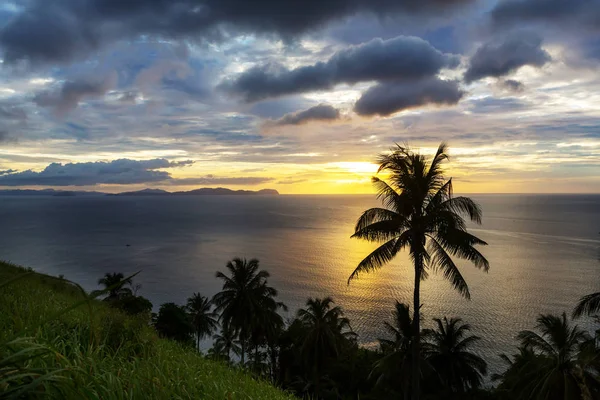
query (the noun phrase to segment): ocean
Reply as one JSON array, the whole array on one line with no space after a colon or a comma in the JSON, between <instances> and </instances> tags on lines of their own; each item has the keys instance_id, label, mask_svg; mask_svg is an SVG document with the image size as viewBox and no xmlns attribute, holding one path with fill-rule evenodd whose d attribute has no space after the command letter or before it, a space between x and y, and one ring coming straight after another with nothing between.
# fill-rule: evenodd
<instances>
[{"instance_id":1,"label":"ocean","mask_svg":"<svg viewBox=\"0 0 600 400\"><path fill-rule=\"evenodd\" d=\"M373 249L375 245L350 238L356 220L364 209L378 205L373 195L281 196L91 197L0 197L0 258L53 275L61 274L90 290L97 289L97 280L107 272L140 273L134 280L142 285L139 293L152 301L156 307L165 302L183 303L194 291L210 297L220 290L221 282L214 277L232 257L259 258L261 267L271 272L270 284L279 290L279 297L290 307L286 315L291 318L308 297L330 296L344 309L362 345L374 347L381 336L383 321L390 319L395 300L411 304L413 276L407 254L402 254L391 263L375 273L362 275L348 285L346 280L360 260ZM490 262L490 272L485 273L464 262L457 262L470 288L472 300L465 300L440 276L432 275L422 285L423 320L425 326L431 326L433 317L459 317L472 326L472 332L482 338L475 350L488 360L492 373L503 369L498 354L514 352L516 343L515 336L521 329L534 329L536 316L541 313L570 311L582 295L600 290L600 195L471 195L483 208L483 226L472 226L470 231L490 244L480 249ZM579 324L590 325L590 320L580 320Z\"/></svg>"}]
</instances>

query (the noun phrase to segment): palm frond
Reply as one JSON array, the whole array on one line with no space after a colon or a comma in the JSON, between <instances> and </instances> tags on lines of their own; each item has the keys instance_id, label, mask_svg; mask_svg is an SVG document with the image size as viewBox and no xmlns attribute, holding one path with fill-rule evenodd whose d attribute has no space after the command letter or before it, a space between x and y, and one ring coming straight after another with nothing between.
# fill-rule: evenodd
<instances>
[{"instance_id":1,"label":"palm frond","mask_svg":"<svg viewBox=\"0 0 600 400\"><path fill-rule=\"evenodd\" d=\"M579 317L583 315L591 315L600 312L600 292L596 292L585 296L580 299L576 307L573 312L573 318Z\"/></svg>"},{"instance_id":2,"label":"palm frond","mask_svg":"<svg viewBox=\"0 0 600 400\"><path fill-rule=\"evenodd\" d=\"M468 299L471 298L468 285L456 265L448 254L444 249L437 241L436 239L430 236L429 247L429 251L432 256L430 263L430 266L434 272L441 270L445 278L449 280L454 288L463 296Z\"/></svg>"},{"instance_id":3,"label":"palm frond","mask_svg":"<svg viewBox=\"0 0 600 400\"><path fill-rule=\"evenodd\" d=\"M397 253L409 244L411 231L405 231L398 238L393 238L377 248L364 259L363 259L352 273L348 279L348 285L351 280L357 277L359 273L366 272L370 272L381 267L385 264L392 260Z\"/></svg>"},{"instance_id":4,"label":"palm frond","mask_svg":"<svg viewBox=\"0 0 600 400\"><path fill-rule=\"evenodd\" d=\"M453 255L472 262L476 267L482 269L487 272L489 269L489 261L476 249L473 246L477 244L482 245L487 245L487 243L480 239L464 231L456 229L437 232L436 234L432 235L442 247Z\"/></svg>"},{"instance_id":5,"label":"palm frond","mask_svg":"<svg viewBox=\"0 0 600 400\"><path fill-rule=\"evenodd\" d=\"M535 332L526 330L520 332L517 336L523 346L529 348L541 351L543 354L550 355L555 354L555 350L551 344L549 343L542 337Z\"/></svg>"},{"instance_id":6,"label":"palm frond","mask_svg":"<svg viewBox=\"0 0 600 400\"><path fill-rule=\"evenodd\" d=\"M355 232L357 232L376 222L387 221L392 221L398 219L400 219L400 215L396 212L388 209L382 208L371 208L371 209L364 211L357 221L355 228Z\"/></svg>"},{"instance_id":7,"label":"palm frond","mask_svg":"<svg viewBox=\"0 0 600 400\"><path fill-rule=\"evenodd\" d=\"M451 211L460 215L465 214L474 222L481 225L482 219L482 212L480 206L476 202L471 199L467 197L460 196L450 198L440 204L440 208Z\"/></svg>"},{"instance_id":8,"label":"palm frond","mask_svg":"<svg viewBox=\"0 0 600 400\"><path fill-rule=\"evenodd\" d=\"M355 232L350 238L358 238L373 242L379 242L392 239L400 234L403 227L398 221L388 220L384 221L375 222Z\"/></svg>"}]
</instances>

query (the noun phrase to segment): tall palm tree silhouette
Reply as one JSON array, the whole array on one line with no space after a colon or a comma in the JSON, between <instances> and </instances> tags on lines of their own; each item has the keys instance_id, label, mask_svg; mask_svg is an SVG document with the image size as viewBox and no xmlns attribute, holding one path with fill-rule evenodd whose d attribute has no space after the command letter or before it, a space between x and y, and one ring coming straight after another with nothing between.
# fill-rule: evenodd
<instances>
[{"instance_id":1,"label":"tall palm tree silhouette","mask_svg":"<svg viewBox=\"0 0 600 400\"><path fill-rule=\"evenodd\" d=\"M355 333L351 329L349 320L343 316L343 312L341 308L337 306L333 306L334 302L330 296L322 299L318 298L312 298L307 300L305 308L302 308L297 311L297 318L300 322L305 330L305 335L301 345L301 353L306 365L312 369L314 388L316 395L320 396L320 383L322 379L321 375L329 359L340 354L343 344L348 340L355 337Z\"/></svg>"},{"instance_id":2,"label":"tall palm tree silhouette","mask_svg":"<svg viewBox=\"0 0 600 400\"><path fill-rule=\"evenodd\" d=\"M259 269L259 261L255 259L247 260L239 258L235 258L226 264L226 268L230 271L228 276L221 272L216 272L216 277L224 280L223 289L212 298L216 307L215 311L220 313L220 319L222 324L234 330L239 336L241 344L241 364L245 365L246 346L252 338L253 333L260 329L263 329L263 325L268 317L276 318L276 310L285 307L282 303L276 301L277 290L267 285L267 279L270 275L267 271Z\"/></svg>"},{"instance_id":3,"label":"tall palm tree silhouette","mask_svg":"<svg viewBox=\"0 0 600 400\"><path fill-rule=\"evenodd\" d=\"M413 317L412 370L412 398L419 399L420 363L420 282L428 277L428 271L440 271L464 297L470 298L469 288L451 256L462 258L470 261L477 267L487 271L489 267L488 260L473 246L486 245L484 241L467 232L464 216L477 223L481 223L481 211L478 205L468 197L453 197L452 180L446 180L442 172L442 163L447 160L446 145L442 143L430 163L424 156L398 145L378 158L379 172L389 173L389 183L377 177L372 179L385 208L372 208L364 212L358 220L353 237L383 244L361 261L349 278L348 283L360 273L373 271L388 263L403 249L408 249L414 268Z\"/></svg>"},{"instance_id":4,"label":"tall palm tree silhouette","mask_svg":"<svg viewBox=\"0 0 600 400\"><path fill-rule=\"evenodd\" d=\"M218 328L218 314L212 310L212 302L208 298L203 296L199 293L194 293L187 301L186 308L192 319L192 323L194 327L194 331L196 338L196 346L198 351L200 351L200 343L201 339L212 334Z\"/></svg>"}]
</instances>

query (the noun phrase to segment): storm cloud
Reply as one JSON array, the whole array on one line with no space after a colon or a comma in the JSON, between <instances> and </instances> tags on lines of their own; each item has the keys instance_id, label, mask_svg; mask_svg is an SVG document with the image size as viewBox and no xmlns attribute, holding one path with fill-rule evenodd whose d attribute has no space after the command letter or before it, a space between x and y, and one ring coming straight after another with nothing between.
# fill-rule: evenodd
<instances>
[{"instance_id":1,"label":"storm cloud","mask_svg":"<svg viewBox=\"0 0 600 400\"><path fill-rule=\"evenodd\" d=\"M600 2L591 0L511 0L507 1L500 1L491 12L492 23L497 27L510 27L524 23L529 23L533 22L542 23L550 23L564 27L574 28L579 30L583 27L593 30L598 30L600 26L597 21L600 21Z\"/></svg>"},{"instance_id":2,"label":"storm cloud","mask_svg":"<svg viewBox=\"0 0 600 400\"><path fill-rule=\"evenodd\" d=\"M370 116L375 115L386 116L404 110L429 104L446 105L450 105L457 104L465 93L460 89L457 81L448 81L435 78L431 78L419 81L384 83L378 84L368 89L355 104L354 111L358 114L364 116Z\"/></svg>"},{"instance_id":3,"label":"storm cloud","mask_svg":"<svg viewBox=\"0 0 600 400\"><path fill-rule=\"evenodd\" d=\"M329 0L325 2L298 0L281 1L275 0L148 0L124 1L102 0L32 0L23 4L23 9L0 31L0 46L5 50L5 59L9 62L24 60L32 62L63 62L96 50L106 43L124 39L131 39L142 34L169 37L219 38L224 28L234 33L267 33L289 38L323 26L328 22L361 13L383 16L402 14L420 15L445 14L450 8L473 2L469 0Z\"/></svg>"},{"instance_id":4,"label":"storm cloud","mask_svg":"<svg viewBox=\"0 0 600 400\"><path fill-rule=\"evenodd\" d=\"M526 65L537 67L541 67L552 59L546 51L541 48L542 39L533 33L515 32L499 40L495 39L485 44L478 48L470 60L468 68L465 74L465 81L469 83L487 77L499 77L507 75Z\"/></svg>"},{"instance_id":5,"label":"storm cloud","mask_svg":"<svg viewBox=\"0 0 600 400\"><path fill-rule=\"evenodd\" d=\"M129 159L120 159L108 162L103 161L80 163L53 163L47 166L43 171L37 172L30 170L19 172L10 172L0 175L0 186L91 186L99 184L133 184L168 181L173 179L169 173L160 169L182 166L181 162L171 162L165 159L155 159L138 161Z\"/></svg>"},{"instance_id":6,"label":"storm cloud","mask_svg":"<svg viewBox=\"0 0 600 400\"><path fill-rule=\"evenodd\" d=\"M94 78L71 80L65 81L60 88L53 90L46 91L36 94L33 100L37 105L50 108L54 110L55 114L61 116L77 107L80 101L86 98L98 97L102 96L116 85L116 75L112 74L101 79Z\"/></svg>"},{"instance_id":7,"label":"storm cloud","mask_svg":"<svg viewBox=\"0 0 600 400\"><path fill-rule=\"evenodd\" d=\"M307 123L311 121L334 121L340 119L340 111L331 105L321 104L308 109L292 113L286 114L279 119L269 121L266 125L272 126L299 125Z\"/></svg>"},{"instance_id":8,"label":"storm cloud","mask_svg":"<svg viewBox=\"0 0 600 400\"><path fill-rule=\"evenodd\" d=\"M366 43L339 51L326 61L290 70L282 66L270 64L251 68L233 80L224 82L219 86L225 91L242 97L247 102L258 101L266 98L306 92L330 89L340 83L353 84L366 81L413 80L436 75L444 67L456 67L459 59L453 55L442 53L424 40L416 37L401 36L390 40L374 39Z\"/></svg>"}]
</instances>

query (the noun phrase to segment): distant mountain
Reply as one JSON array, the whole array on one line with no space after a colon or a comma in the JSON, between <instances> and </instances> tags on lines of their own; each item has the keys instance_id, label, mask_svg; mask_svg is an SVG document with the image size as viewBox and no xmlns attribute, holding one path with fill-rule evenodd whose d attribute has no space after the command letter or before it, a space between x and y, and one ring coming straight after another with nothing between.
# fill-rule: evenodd
<instances>
[{"instance_id":1,"label":"distant mountain","mask_svg":"<svg viewBox=\"0 0 600 400\"><path fill-rule=\"evenodd\" d=\"M272 189L264 189L256 191L244 190L233 190L225 188L202 188L189 191L175 192L171 194L176 195L277 195L279 194L276 190Z\"/></svg>"},{"instance_id":2,"label":"distant mountain","mask_svg":"<svg viewBox=\"0 0 600 400\"><path fill-rule=\"evenodd\" d=\"M244 190L233 190L225 188L202 188L189 191L170 192L160 189L151 189L147 188L139 191L124 192L115 194L89 191L67 191L51 189L36 190L28 189L0 190L0 196L58 196L62 197L83 196L99 195L116 196L182 196L205 195L278 195L279 193L273 189L264 189L256 191Z\"/></svg>"},{"instance_id":3,"label":"distant mountain","mask_svg":"<svg viewBox=\"0 0 600 400\"><path fill-rule=\"evenodd\" d=\"M139 191L125 192L120 193L116 194L107 194L110 196L153 196L166 195L170 195L171 193L161 189L151 189L147 188Z\"/></svg>"}]
</instances>

